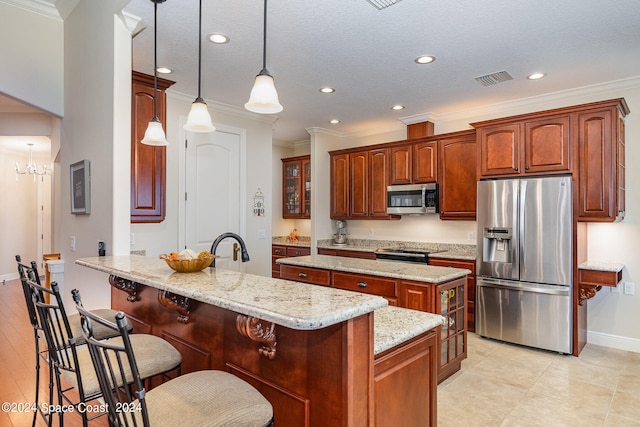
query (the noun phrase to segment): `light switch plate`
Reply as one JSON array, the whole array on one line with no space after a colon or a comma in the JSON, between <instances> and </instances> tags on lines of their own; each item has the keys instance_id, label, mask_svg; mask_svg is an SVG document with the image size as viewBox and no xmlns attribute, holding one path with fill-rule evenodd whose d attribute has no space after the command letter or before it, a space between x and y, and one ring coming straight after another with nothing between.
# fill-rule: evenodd
<instances>
[{"instance_id":1,"label":"light switch plate","mask_svg":"<svg viewBox=\"0 0 640 427\"><path fill-rule=\"evenodd\" d=\"M625 282L624 285L624 294L629 295L634 295L635 291L635 283L633 282Z\"/></svg>"}]
</instances>

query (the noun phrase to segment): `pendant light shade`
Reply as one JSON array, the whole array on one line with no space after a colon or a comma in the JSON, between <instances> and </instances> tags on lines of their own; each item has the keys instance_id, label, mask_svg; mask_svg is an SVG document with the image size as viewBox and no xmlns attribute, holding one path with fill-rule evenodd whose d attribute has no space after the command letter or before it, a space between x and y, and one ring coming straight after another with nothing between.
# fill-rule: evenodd
<instances>
[{"instance_id":1,"label":"pendant light shade","mask_svg":"<svg viewBox=\"0 0 640 427\"><path fill-rule=\"evenodd\" d=\"M144 136L141 142L146 145L159 146L167 146L168 144L162 124L157 116L157 5L166 1L167 0L151 0L154 4L154 87L153 110L154 117L150 121Z\"/></svg>"},{"instance_id":2,"label":"pendant light shade","mask_svg":"<svg viewBox=\"0 0 640 427\"><path fill-rule=\"evenodd\" d=\"M202 55L201 51L202 37L202 0L199 0L199 40L198 44L199 48L198 57L198 96L192 104L184 129L191 132L205 133L215 131L207 106L203 99L201 97L201 67Z\"/></svg>"},{"instance_id":3,"label":"pendant light shade","mask_svg":"<svg viewBox=\"0 0 640 427\"><path fill-rule=\"evenodd\" d=\"M155 118L150 121L146 130L143 138L141 142L146 145L157 146L167 146L168 144L162 124L156 116Z\"/></svg>"},{"instance_id":4,"label":"pendant light shade","mask_svg":"<svg viewBox=\"0 0 640 427\"><path fill-rule=\"evenodd\" d=\"M245 104L245 108L250 111L261 114L274 114L282 111L283 107L279 101L273 78L266 68L266 45L267 23L267 0L264 0L264 17L263 40L263 68L256 77L254 85L251 91L249 101Z\"/></svg>"}]
</instances>

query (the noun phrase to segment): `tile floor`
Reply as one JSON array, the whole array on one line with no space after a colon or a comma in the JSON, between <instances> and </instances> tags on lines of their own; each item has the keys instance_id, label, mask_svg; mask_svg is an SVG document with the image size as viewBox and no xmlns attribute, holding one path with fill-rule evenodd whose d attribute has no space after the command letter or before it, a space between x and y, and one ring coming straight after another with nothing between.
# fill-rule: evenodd
<instances>
[{"instance_id":1,"label":"tile floor","mask_svg":"<svg viewBox=\"0 0 640 427\"><path fill-rule=\"evenodd\" d=\"M499 342L469 333L468 359L462 362L462 369L438 386L438 427L462 426L466 427L477 426L543 426L547 427L554 426L640 426L640 353L634 353L588 344L578 358Z\"/></svg>"},{"instance_id":2,"label":"tile floor","mask_svg":"<svg viewBox=\"0 0 640 427\"><path fill-rule=\"evenodd\" d=\"M438 426L443 427L571 426L604 426L609 427L640 426L640 354L588 345L578 358L501 343L469 334L468 358L461 364L463 369L438 386ZM33 398L33 338L19 281L10 281L0 287L0 311L2 318L0 325L0 402L24 402ZM9 413L0 411L0 426L22 427L31 424L31 413ZM65 418L65 425L76 426L81 424L79 415L71 414ZM93 427L106 426L106 416L89 423ZM38 420L38 426L45 424Z\"/></svg>"}]
</instances>

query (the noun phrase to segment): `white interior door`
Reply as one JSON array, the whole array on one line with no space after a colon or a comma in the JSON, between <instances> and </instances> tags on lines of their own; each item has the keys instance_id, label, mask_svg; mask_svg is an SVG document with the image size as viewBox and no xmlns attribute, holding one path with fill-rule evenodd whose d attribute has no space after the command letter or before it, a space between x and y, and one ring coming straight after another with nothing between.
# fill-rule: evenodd
<instances>
[{"instance_id":1,"label":"white interior door","mask_svg":"<svg viewBox=\"0 0 640 427\"><path fill-rule=\"evenodd\" d=\"M210 134L188 133L188 140L185 157L186 188L185 205L185 227L186 247L198 251L209 250L216 237L225 232L241 234L243 221L241 206L241 195L245 193L242 187L244 181L241 178L241 157L242 135L238 133L217 130ZM235 240L227 238L218 247L215 254L221 257L216 259L216 267L244 271L239 255L237 261L233 261L233 245Z\"/></svg>"}]
</instances>

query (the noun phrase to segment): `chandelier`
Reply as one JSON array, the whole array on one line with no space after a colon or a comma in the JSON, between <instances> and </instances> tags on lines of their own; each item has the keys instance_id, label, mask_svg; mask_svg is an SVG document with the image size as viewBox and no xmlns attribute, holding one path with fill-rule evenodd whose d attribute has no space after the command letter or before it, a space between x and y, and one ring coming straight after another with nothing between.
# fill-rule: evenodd
<instances>
[{"instance_id":1,"label":"chandelier","mask_svg":"<svg viewBox=\"0 0 640 427\"><path fill-rule=\"evenodd\" d=\"M37 176L43 176L48 174L49 172L46 165L43 166L42 170L39 170L35 162L33 162L32 155L32 151L33 143L28 143L29 149L29 160L24 169L20 169L19 163L17 161L15 166L16 174L16 180L18 180L18 176L27 174L32 175L35 183Z\"/></svg>"}]
</instances>

